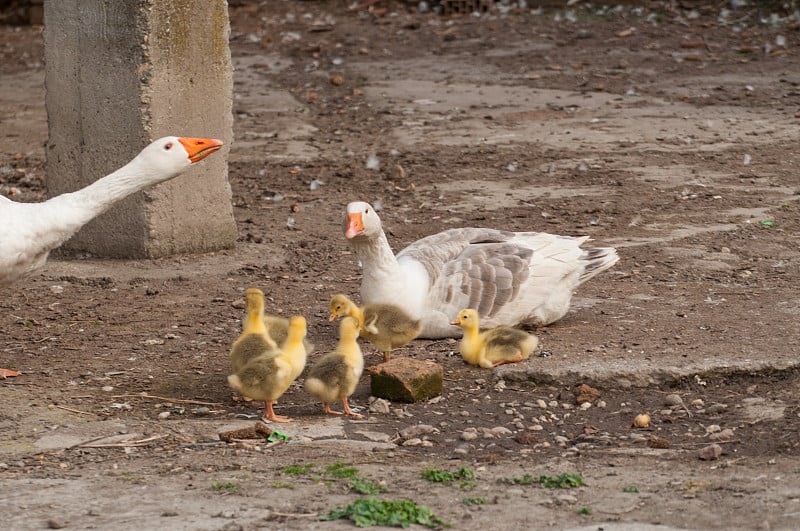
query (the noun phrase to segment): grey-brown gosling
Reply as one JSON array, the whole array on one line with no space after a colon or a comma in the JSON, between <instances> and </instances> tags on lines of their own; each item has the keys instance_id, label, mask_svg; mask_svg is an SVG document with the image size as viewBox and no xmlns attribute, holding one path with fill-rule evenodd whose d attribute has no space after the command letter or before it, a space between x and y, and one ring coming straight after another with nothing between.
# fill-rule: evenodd
<instances>
[{"instance_id":1,"label":"grey-brown gosling","mask_svg":"<svg viewBox=\"0 0 800 531\"><path fill-rule=\"evenodd\" d=\"M266 352L249 361L243 368L228 377L229 385L245 396L264 401L264 418L274 422L289 422L293 419L275 413L273 407L278 398L286 391L305 366L306 357L305 348L303 342L307 332L306 319L300 316L292 317L288 335L283 348L276 351Z\"/></svg>"},{"instance_id":2,"label":"grey-brown gosling","mask_svg":"<svg viewBox=\"0 0 800 531\"><path fill-rule=\"evenodd\" d=\"M502 364L513 363L528 359L539 343L537 337L522 330L502 325L482 332L479 331L479 316L477 311L473 309L466 309L459 312L452 324L461 327L464 332L459 345L461 354L465 361L471 364L486 368L491 368Z\"/></svg>"},{"instance_id":3,"label":"grey-brown gosling","mask_svg":"<svg viewBox=\"0 0 800 531\"><path fill-rule=\"evenodd\" d=\"M312 366L305 380L305 389L323 403L323 409L326 414L342 414L330 409L330 403L338 400L342 401L345 414L358 418L363 418L360 414L354 412L349 408L348 397L354 392L364 368L364 362L361 350L357 341L360 326L357 320L351 317L345 317L340 324L339 342L335 350L325 355Z\"/></svg>"},{"instance_id":4,"label":"grey-brown gosling","mask_svg":"<svg viewBox=\"0 0 800 531\"><path fill-rule=\"evenodd\" d=\"M399 306L388 304L369 304L359 307L349 298L343 294L335 294L330 301L330 314L329 321L346 315L357 319L361 328L361 336L375 346L384 356L384 362L389 361L392 350L405 345L417 337L423 328L420 320L415 320Z\"/></svg>"}]
</instances>

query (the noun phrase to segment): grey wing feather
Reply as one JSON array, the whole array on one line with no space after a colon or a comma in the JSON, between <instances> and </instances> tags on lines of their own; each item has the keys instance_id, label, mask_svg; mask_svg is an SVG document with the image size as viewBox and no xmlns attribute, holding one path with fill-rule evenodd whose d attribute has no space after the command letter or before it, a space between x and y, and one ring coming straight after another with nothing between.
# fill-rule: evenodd
<instances>
[{"instance_id":1,"label":"grey wing feather","mask_svg":"<svg viewBox=\"0 0 800 531\"><path fill-rule=\"evenodd\" d=\"M529 277L529 268L533 255L533 249L510 243L500 242L477 242L466 245L459 255L451 260L441 274L436 277L430 288L431 295L448 306L450 314L454 315L462 308L475 308L481 316L492 317L506 304L515 299L519 294L521 287Z\"/></svg>"}]
</instances>

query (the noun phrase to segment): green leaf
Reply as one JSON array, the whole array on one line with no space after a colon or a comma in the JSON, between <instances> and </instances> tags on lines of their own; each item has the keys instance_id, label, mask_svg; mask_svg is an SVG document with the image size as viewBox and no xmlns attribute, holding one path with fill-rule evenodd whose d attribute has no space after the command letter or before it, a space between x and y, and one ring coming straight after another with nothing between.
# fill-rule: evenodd
<instances>
[{"instance_id":1,"label":"green leaf","mask_svg":"<svg viewBox=\"0 0 800 531\"><path fill-rule=\"evenodd\" d=\"M321 515L319 520L333 520L346 518L352 520L357 527L388 526L407 528L413 524L421 525L432 528L443 527L450 527L445 522L432 513L430 509L424 506L417 506L413 501L405 500L381 500L374 498L358 499L344 508L333 509L326 515Z\"/></svg>"}]
</instances>

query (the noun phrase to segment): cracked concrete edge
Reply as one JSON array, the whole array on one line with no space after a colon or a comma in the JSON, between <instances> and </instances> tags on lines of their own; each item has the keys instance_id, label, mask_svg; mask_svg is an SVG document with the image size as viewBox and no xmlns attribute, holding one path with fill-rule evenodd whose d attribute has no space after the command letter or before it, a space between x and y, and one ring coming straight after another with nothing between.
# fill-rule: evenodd
<instances>
[{"instance_id":1,"label":"cracked concrete edge","mask_svg":"<svg viewBox=\"0 0 800 531\"><path fill-rule=\"evenodd\" d=\"M778 362L770 361L755 361L744 364L718 363L688 365L684 367L668 366L637 368L622 370L617 367L596 367L584 369L576 369L568 368L551 370L533 366L518 366L504 365L494 371L494 379L509 382L528 382L544 385L556 385L576 386L584 383L600 387L620 387L625 388L675 384L683 381L719 377L749 376L782 373L791 373L800 370L800 360Z\"/></svg>"}]
</instances>

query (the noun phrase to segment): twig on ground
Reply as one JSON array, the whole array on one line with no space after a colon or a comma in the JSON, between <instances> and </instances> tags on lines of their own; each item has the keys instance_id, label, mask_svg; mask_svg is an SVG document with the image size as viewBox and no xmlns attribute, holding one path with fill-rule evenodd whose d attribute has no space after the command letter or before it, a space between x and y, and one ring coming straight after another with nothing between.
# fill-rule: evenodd
<instances>
[{"instance_id":1,"label":"twig on ground","mask_svg":"<svg viewBox=\"0 0 800 531\"><path fill-rule=\"evenodd\" d=\"M222 406L222 403L217 403L192 400L179 399L145 394L124 394L122 395L115 395L111 398L129 398L133 397L166 401L176 403L190 404L210 406Z\"/></svg>"}]
</instances>

